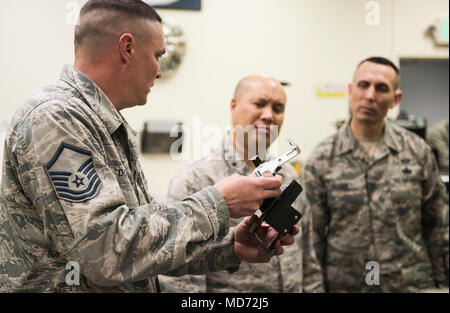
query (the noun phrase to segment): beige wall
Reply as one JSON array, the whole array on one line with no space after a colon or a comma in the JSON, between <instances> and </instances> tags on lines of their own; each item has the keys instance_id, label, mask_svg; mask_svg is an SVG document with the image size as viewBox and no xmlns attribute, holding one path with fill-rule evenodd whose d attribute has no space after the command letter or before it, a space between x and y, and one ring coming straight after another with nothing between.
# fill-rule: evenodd
<instances>
[{"instance_id":1,"label":"beige wall","mask_svg":"<svg viewBox=\"0 0 450 313\"><path fill-rule=\"evenodd\" d=\"M397 62L400 57L430 57L449 58L448 48L438 48L423 34L436 17L448 16L449 2L445 0L380 0L380 26L366 25L366 0L203 0L201 12L166 10L159 10L161 15L181 25L186 35L188 46L184 61L174 77L161 79L153 89L147 106L125 110L124 114L136 130L141 130L144 119L180 119L191 129L194 116L202 118L203 125L214 124L224 127L229 121L228 105L236 83L242 77L249 74L264 72L291 83L287 89L288 101L285 123L280 138L293 138L303 150L300 160L304 160L318 142L334 132L332 122L347 115L347 99L319 99L315 97L315 85L326 82L347 83L351 80L354 68L361 59L373 55L383 55ZM73 62L73 27L66 24L67 11L65 0L14 1L0 0L0 31L2 42L0 53L0 86L1 120L9 120L19 105L42 86L56 80L63 64ZM184 165L186 161L172 161L167 155L142 157L152 193L160 198L164 197L171 177ZM279 151L283 152L288 146L280 141Z\"/></svg>"}]
</instances>

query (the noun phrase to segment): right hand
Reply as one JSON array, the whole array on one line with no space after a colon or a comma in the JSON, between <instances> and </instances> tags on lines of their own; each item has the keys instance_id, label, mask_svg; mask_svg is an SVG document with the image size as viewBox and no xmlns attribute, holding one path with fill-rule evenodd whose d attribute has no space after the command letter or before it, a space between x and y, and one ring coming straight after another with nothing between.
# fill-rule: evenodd
<instances>
[{"instance_id":1,"label":"right hand","mask_svg":"<svg viewBox=\"0 0 450 313\"><path fill-rule=\"evenodd\" d=\"M260 207L264 199L279 196L281 193L281 186L283 181L281 176L264 175L264 177L248 176L234 174L221 180L214 185L222 195L225 200L231 216L232 218L236 218L253 215Z\"/></svg>"}]
</instances>

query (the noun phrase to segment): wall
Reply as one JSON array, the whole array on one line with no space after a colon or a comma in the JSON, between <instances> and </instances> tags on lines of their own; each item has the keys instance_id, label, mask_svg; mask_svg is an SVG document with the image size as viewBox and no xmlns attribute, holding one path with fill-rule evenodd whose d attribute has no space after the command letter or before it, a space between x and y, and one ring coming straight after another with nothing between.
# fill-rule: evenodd
<instances>
[{"instance_id":1,"label":"wall","mask_svg":"<svg viewBox=\"0 0 450 313\"><path fill-rule=\"evenodd\" d=\"M448 14L449 4L448 0L380 0L380 24L372 27L366 24L366 0L202 0L202 11L159 10L161 15L181 25L186 35L188 44L185 59L174 77L159 80L153 89L146 107L124 109L123 113L137 131L141 129L145 119L181 119L188 128L193 128L193 117L200 117L203 125L216 124L224 128L229 121L229 101L237 81L248 74L265 72L292 84L286 88L288 100L285 122L278 151L282 152L288 148L283 138L293 138L303 150L300 160L304 160L318 142L334 132L333 121L347 116L347 98L319 99L315 97L315 85L326 82L349 83L357 62L370 55L382 55L397 61L404 56L449 58L448 48L437 48L423 33L436 17ZM0 0L0 28L2 43L0 54L0 87L1 119L9 119L20 104L43 85L55 81L63 64L73 62L73 27L65 24L69 12L66 6L70 1L54 0L27 1L23 2ZM143 156L142 162L150 184L151 192L159 198L164 197L170 180L187 161L173 161L165 155Z\"/></svg>"}]
</instances>

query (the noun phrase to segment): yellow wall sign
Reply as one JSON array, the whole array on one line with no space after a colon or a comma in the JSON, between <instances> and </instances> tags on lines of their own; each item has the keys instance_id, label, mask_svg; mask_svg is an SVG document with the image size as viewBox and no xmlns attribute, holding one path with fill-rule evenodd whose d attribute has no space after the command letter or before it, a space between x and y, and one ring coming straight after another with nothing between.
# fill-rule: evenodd
<instances>
[{"instance_id":1,"label":"yellow wall sign","mask_svg":"<svg viewBox=\"0 0 450 313\"><path fill-rule=\"evenodd\" d=\"M345 98L347 95L347 85L342 83L322 83L324 84L319 84L316 89L316 97L319 98Z\"/></svg>"}]
</instances>

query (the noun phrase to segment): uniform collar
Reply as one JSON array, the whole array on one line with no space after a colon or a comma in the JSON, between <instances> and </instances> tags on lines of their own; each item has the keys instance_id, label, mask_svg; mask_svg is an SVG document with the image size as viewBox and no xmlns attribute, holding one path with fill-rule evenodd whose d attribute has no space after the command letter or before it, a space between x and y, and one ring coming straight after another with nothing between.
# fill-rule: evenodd
<instances>
[{"instance_id":1,"label":"uniform collar","mask_svg":"<svg viewBox=\"0 0 450 313\"><path fill-rule=\"evenodd\" d=\"M113 133L123 124L127 125L123 117L116 109L103 91L86 75L72 66L70 65L65 65L60 76L60 80L64 81L78 91L80 98L82 97L86 103L90 106L92 110L96 112L105 125L110 135Z\"/></svg>"},{"instance_id":2,"label":"uniform collar","mask_svg":"<svg viewBox=\"0 0 450 313\"><path fill-rule=\"evenodd\" d=\"M384 141L387 146L392 150L396 152L399 152L403 150L403 140L399 133L396 131L394 126L391 121L386 120L385 122L384 135Z\"/></svg>"},{"instance_id":3,"label":"uniform collar","mask_svg":"<svg viewBox=\"0 0 450 313\"><path fill-rule=\"evenodd\" d=\"M383 133L377 146L377 159L389 153L389 149L393 151L398 152L402 150L402 146L403 144L401 136L396 132L394 127L390 121L386 120L385 119L385 123ZM350 127L350 123L351 119L348 119L344 125L339 129L338 133L336 149L336 154L341 155L357 149L359 145L357 140L354 136L352 132Z\"/></svg>"},{"instance_id":4,"label":"uniform collar","mask_svg":"<svg viewBox=\"0 0 450 313\"><path fill-rule=\"evenodd\" d=\"M338 131L337 141L336 148L336 155L342 155L356 149L357 145L357 141L355 137L354 137L350 128L350 119L348 119L345 123Z\"/></svg>"}]
</instances>

